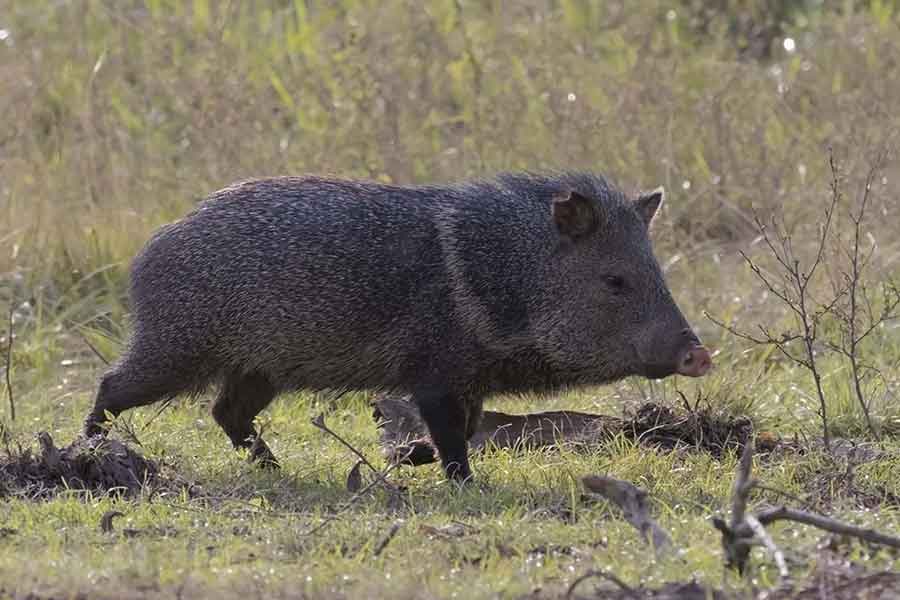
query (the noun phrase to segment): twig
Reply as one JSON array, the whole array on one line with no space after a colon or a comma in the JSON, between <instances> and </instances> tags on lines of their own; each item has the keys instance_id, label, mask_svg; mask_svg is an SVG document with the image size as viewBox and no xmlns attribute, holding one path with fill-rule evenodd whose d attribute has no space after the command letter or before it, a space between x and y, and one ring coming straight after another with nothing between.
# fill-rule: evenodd
<instances>
[{"instance_id":1,"label":"twig","mask_svg":"<svg viewBox=\"0 0 900 600\"><path fill-rule=\"evenodd\" d=\"M733 495L732 526L736 525L743 521L749 493L753 486L751 478L752 464L752 459L755 449L755 443L751 438L745 445L740 459L738 465L738 473L733 488Z\"/></svg>"},{"instance_id":2,"label":"twig","mask_svg":"<svg viewBox=\"0 0 900 600\"><path fill-rule=\"evenodd\" d=\"M760 521L752 514L748 514L744 520L754 533L771 554L779 571L779 574L782 579L788 579L790 575L782 552L776 545Z\"/></svg>"},{"instance_id":3,"label":"twig","mask_svg":"<svg viewBox=\"0 0 900 600\"><path fill-rule=\"evenodd\" d=\"M785 506L766 510L760 513L757 518L764 526L779 520L787 520L805 524L836 534L849 536L873 543L900 549L900 537L884 534L869 528L863 528L845 523L817 514L790 508Z\"/></svg>"},{"instance_id":4,"label":"twig","mask_svg":"<svg viewBox=\"0 0 900 600\"><path fill-rule=\"evenodd\" d=\"M378 557L384 550L396 535L403 525L403 521L396 521L391 527L388 532L378 544L374 550L373 556Z\"/></svg>"},{"instance_id":5,"label":"twig","mask_svg":"<svg viewBox=\"0 0 900 600\"><path fill-rule=\"evenodd\" d=\"M92 352L97 358L107 366L109 366L111 363L107 358L100 353L100 352L93 344L83 333L81 330L76 328L75 331L83 342Z\"/></svg>"},{"instance_id":6,"label":"twig","mask_svg":"<svg viewBox=\"0 0 900 600\"><path fill-rule=\"evenodd\" d=\"M14 333L13 329L14 311L14 298L11 296L10 301L8 317L8 328L6 354L6 359L5 380L9 402L10 410L10 415L11 421L15 421L16 417L16 411L13 388L11 379L12 361L13 339Z\"/></svg>"},{"instance_id":7,"label":"twig","mask_svg":"<svg viewBox=\"0 0 900 600\"><path fill-rule=\"evenodd\" d=\"M378 485L382 485L396 497L402 493L401 488L389 481L387 477L394 469L399 467L412 451L412 447L400 461L390 463L382 470L376 469L365 455L348 442L341 436L327 426L323 413L311 420L313 425L336 439L358 457L360 463L364 464L372 470L375 476L374 480L354 494L341 509L330 515L321 523L302 535L307 536L312 535L323 529L370 491ZM353 469L358 469L359 462Z\"/></svg>"},{"instance_id":8,"label":"twig","mask_svg":"<svg viewBox=\"0 0 900 600\"><path fill-rule=\"evenodd\" d=\"M105 533L112 533L114 529L113 525L113 521L115 517L124 516L123 512L111 510L104 513L101 518L100 525L101 531Z\"/></svg>"},{"instance_id":9,"label":"twig","mask_svg":"<svg viewBox=\"0 0 900 600\"><path fill-rule=\"evenodd\" d=\"M755 482L753 488L759 490L777 494L807 507L811 506L809 502L799 497L784 490L765 485Z\"/></svg>"},{"instance_id":10,"label":"twig","mask_svg":"<svg viewBox=\"0 0 900 600\"><path fill-rule=\"evenodd\" d=\"M588 491L601 496L615 504L621 509L626 520L639 531L643 539L652 543L654 550L661 553L670 549L672 543L670 537L655 521L650 515L647 492L628 482L604 476L590 475L582 478L582 483Z\"/></svg>"},{"instance_id":11,"label":"twig","mask_svg":"<svg viewBox=\"0 0 900 600\"><path fill-rule=\"evenodd\" d=\"M359 458L359 460L377 474L379 470L375 468L369 460L358 450L342 437L326 425L324 412L311 420L312 424L319 429L332 436Z\"/></svg>"},{"instance_id":12,"label":"twig","mask_svg":"<svg viewBox=\"0 0 900 600\"><path fill-rule=\"evenodd\" d=\"M722 534L722 543L727 559L726 564L743 573L751 548L757 540L768 549L776 563L782 577L787 578L789 574L783 555L765 530L765 526L779 520L788 520L808 525L837 534L855 537L862 540L895 548L900 548L900 537L889 535L867 528L862 528L813 513L782 506L765 510L755 515L747 512L747 497L756 484L751 478L753 446L749 442L745 447L740 461L734 487L732 503L732 514L730 525L720 518L713 518L713 524Z\"/></svg>"},{"instance_id":13,"label":"twig","mask_svg":"<svg viewBox=\"0 0 900 600\"><path fill-rule=\"evenodd\" d=\"M747 441L739 461L737 475L733 488L732 509L732 515L730 525L717 518L713 518L713 525L723 534L722 543L726 558L727 566L737 568L739 572L743 573L753 542L740 535L740 528L744 524L748 495L753 486L751 478L752 458L754 450L754 443L751 439Z\"/></svg>"},{"instance_id":14,"label":"twig","mask_svg":"<svg viewBox=\"0 0 900 600\"><path fill-rule=\"evenodd\" d=\"M142 434L168 407L170 407L176 396L172 395L166 397L163 402L154 414L143 425L141 429ZM261 437L261 434L258 434L256 438Z\"/></svg>"},{"instance_id":15,"label":"twig","mask_svg":"<svg viewBox=\"0 0 900 600\"><path fill-rule=\"evenodd\" d=\"M338 510L327 517L320 523L301 535L305 536L311 536L321 531L340 516L371 490L383 483L387 483L385 477L396 468L400 466L400 463L390 463L383 471L375 473L378 477L355 494Z\"/></svg>"},{"instance_id":16,"label":"twig","mask_svg":"<svg viewBox=\"0 0 900 600\"><path fill-rule=\"evenodd\" d=\"M606 571L598 570L591 570L574 580L566 592L565 598L570 599L578 585L591 578L601 578L616 584L619 588L629 596L633 598L639 598L637 592L616 576Z\"/></svg>"}]
</instances>

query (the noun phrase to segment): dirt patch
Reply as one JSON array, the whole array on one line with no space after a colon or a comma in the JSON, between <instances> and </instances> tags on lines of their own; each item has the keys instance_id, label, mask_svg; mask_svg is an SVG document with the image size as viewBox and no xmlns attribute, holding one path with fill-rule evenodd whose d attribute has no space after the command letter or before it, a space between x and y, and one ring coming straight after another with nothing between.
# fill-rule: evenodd
<instances>
[{"instance_id":1,"label":"dirt patch","mask_svg":"<svg viewBox=\"0 0 900 600\"><path fill-rule=\"evenodd\" d=\"M28 448L15 451L7 449L7 456L0 459L0 497L17 496L38 499L54 496L62 490L87 490L104 493L135 494L145 485L157 483L160 477L160 465L147 459L118 440L96 436L89 438L78 438L69 446L57 448L48 432L40 432L37 437L41 450L37 455Z\"/></svg>"},{"instance_id":2,"label":"dirt patch","mask_svg":"<svg viewBox=\"0 0 900 600\"><path fill-rule=\"evenodd\" d=\"M727 450L739 450L754 430L748 418L716 415L707 411L681 412L653 403L642 405L633 416L625 418L572 411L557 411L518 415L486 410L479 428L470 441L470 448L475 451L493 448L534 448L562 443L588 446L600 444L620 434L646 445L667 449L689 446L720 456ZM428 439L426 426L419 415L417 407L406 397L380 396L374 400L374 416L382 431L382 443L388 456L415 465L427 464L435 461L434 451Z\"/></svg>"}]
</instances>

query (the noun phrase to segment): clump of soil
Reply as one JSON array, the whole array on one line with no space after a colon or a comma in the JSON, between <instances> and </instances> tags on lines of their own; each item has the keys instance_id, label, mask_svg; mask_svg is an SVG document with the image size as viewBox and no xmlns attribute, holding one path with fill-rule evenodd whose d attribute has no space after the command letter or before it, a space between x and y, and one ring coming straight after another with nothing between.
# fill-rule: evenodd
<instances>
[{"instance_id":1,"label":"clump of soil","mask_svg":"<svg viewBox=\"0 0 900 600\"><path fill-rule=\"evenodd\" d=\"M728 449L739 450L749 438L753 429L750 419L716 415L707 411L679 412L651 402L640 407L633 417L626 418L573 411L555 411L518 415L486 410L479 428L470 441L470 448L476 451L487 448L532 448L564 443L583 445L598 445L617 435L624 435L641 443L665 449L689 446L720 456ZM389 457L414 465L427 464L435 461L434 451L428 439L427 429L416 407L407 396L395 397L385 395L374 399L374 416L382 431L382 443Z\"/></svg>"},{"instance_id":2,"label":"clump of soil","mask_svg":"<svg viewBox=\"0 0 900 600\"><path fill-rule=\"evenodd\" d=\"M688 445L707 451L718 457L728 450L740 450L753 433L753 424L747 417L734 417L714 414L710 411L700 410L689 412L677 412L671 408L653 403L646 403L640 407L633 418L624 420L623 425L624 433L643 443L667 449Z\"/></svg>"},{"instance_id":3,"label":"clump of soil","mask_svg":"<svg viewBox=\"0 0 900 600\"><path fill-rule=\"evenodd\" d=\"M156 463L143 457L120 441L99 436L77 439L69 446L57 448L48 432L42 432L37 435L41 453L34 455L30 449L21 449L17 452L7 451L7 456L0 459L0 497L16 495L37 499L49 497L64 489L90 490L105 493L111 492L130 495L139 491L143 485L153 482L159 475L160 469Z\"/></svg>"}]
</instances>

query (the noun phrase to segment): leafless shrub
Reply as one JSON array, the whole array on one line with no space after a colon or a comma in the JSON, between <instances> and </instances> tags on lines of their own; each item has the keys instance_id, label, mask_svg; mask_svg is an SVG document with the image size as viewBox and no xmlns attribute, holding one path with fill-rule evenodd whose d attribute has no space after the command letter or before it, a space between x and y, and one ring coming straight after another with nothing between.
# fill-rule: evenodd
<instances>
[{"instance_id":1,"label":"leafless shrub","mask_svg":"<svg viewBox=\"0 0 900 600\"><path fill-rule=\"evenodd\" d=\"M880 301L874 300L869 275L871 264L877 248L874 237L868 236L866 230L867 212L871 207L872 186L887 158L887 152L881 152L875 159L865 178L862 189L854 206L849 206L847 210L850 223L850 233L845 237L838 232L835 239L835 256L830 265L832 272L832 294L836 300L831 308L837 326L835 335L823 341L826 346L849 362L851 372L853 392L866 420L867 427L873 435L878 435L878 427L871 417L870 404L863 391L863 380L870 373L880 374L875 367L862 362L860 355L860 346L870 335L885 323L900 316L900 290L895 282L890 280L882 281L878 284ZM831 160L832 179L831 188L833 196L843 205L842 175ZM865 247L867 236L870 241L869 248Z\"/></svg>"},{"instance_id":2,"label":"leafless shrub","mask_svg":"<svg viewBox=\"0 0 900 600\"><path fill-rule=\"evenodd\" d=\"M880 301L874 301L868 270L876 247L864 249L865 224L872 184L884 163L886 152L882 152L868 170L861 195L855 206L847 209L852 227L848 237L836 231L836 223L847 201L844 192L844 179L830 150L829 163L831 177L829 198L824 207L813 245L812 258L804 260L794 235L794 226L786 223L782 213L774 212L766 219L754 213L755 225L775 268L766 270L760 261L741 251L741 256L760 282L788 311L792 324L775 332L770 325L757 324L757 332L746 331L706 314L707 318L736 336L757 345L774 346L787 360L808 370L814 382L825 447L831 449L831 433L825 393L822 385L821 350L829 350L849 361L855 395L863 411L869 431L878 435L870 414L870 405L863 394L862 379L875 368L860 360L860 344L883 323L900 316L900 290L893 281L882 281ZM823 288L828 290L824 298L817 296Z\"/></svg>"}]
</instances>

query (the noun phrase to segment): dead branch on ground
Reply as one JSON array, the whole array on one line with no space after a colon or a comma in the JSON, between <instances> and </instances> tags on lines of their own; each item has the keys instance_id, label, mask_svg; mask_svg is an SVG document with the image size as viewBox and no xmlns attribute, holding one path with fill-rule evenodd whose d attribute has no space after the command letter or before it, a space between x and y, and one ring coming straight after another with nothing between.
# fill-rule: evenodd
<instances>
[{"instance_id":1,"label":"dead branch on ground","mask_svg":"<svg viewBox=\"0 0 900 600\"><path fill-rule=\"evenodd\" d=\"M582 483L588 491L603 497L619 507L622 511L625 518L634 528L638 530L645 542L651 543L655 551L660 554L668 552L672 545L671 538L656 522L651 516L647 492L628 482L604 476L590 475L582 478Z\"/></svg>"},{"instance_id":2,"label":"dead branch on ground","mask_svg":"<svg viewBox=\"0 0 900 600\"><path fill-rule=\"evenodd\" d=\"M764 545L772 555L783 578L787 578L788 572L783 555L765 529L766 526L780 520L787 520L812 526L829 532L856 538L868 542L900 549L900 537L890 535L871 529L859 527L814 513L782 506L767 509L754 514L746 510L750 491L756 487L756 482L751 478L752 461L754 446L752 442L746 445L740 460L733 490L731 518L729 524L720 518L713 518L713 524L722 534L722 543L726 558L726 566L736 568L741 574L745 572L751 548L755 545Z\"/></svg>"},{"instance_id":3,"label":"dead branch on ground","mask_svg":"<svg viewBox=\"0 0 900 600\"><path fill-rule=\"evenodd\" d=\"M575 590L582 582L592 578L602 578L615 584L628 596L636 599L640 598L639 594L615 575L606 571L598 570L591 570L575 579L569 587L564 598L572 598Z\"/></svg>"}]
</instances>

